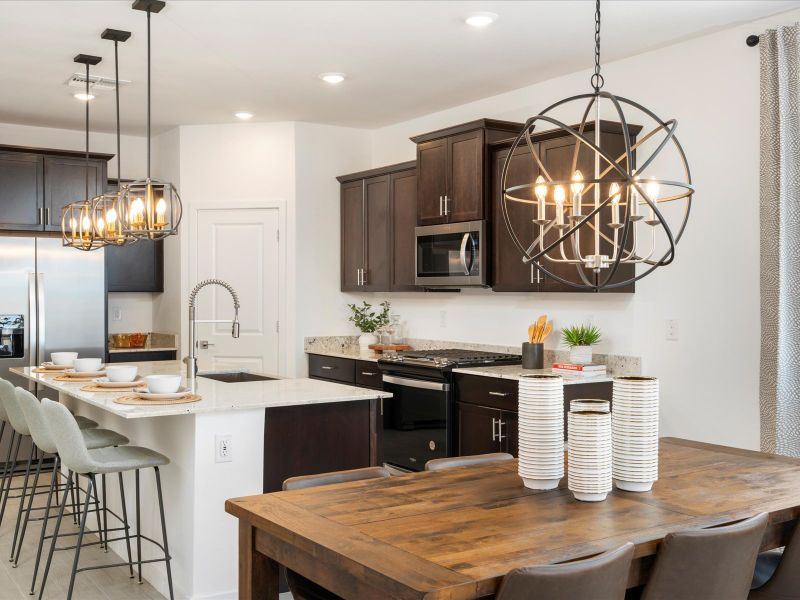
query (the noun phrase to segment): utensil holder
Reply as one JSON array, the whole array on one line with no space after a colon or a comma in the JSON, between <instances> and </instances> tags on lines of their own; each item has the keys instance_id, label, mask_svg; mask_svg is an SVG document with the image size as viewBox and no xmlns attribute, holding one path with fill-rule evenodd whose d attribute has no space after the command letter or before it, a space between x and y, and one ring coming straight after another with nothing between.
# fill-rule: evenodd
<instances>
[{"instance_id":1,"label":"utensil holder","mask_svg":"<svg viewBox=\"0 0 800 600\"><path fill-rule=\"evenodd\" d=\"M526 342L522 344L522 369L542 369L544 366L544 343L532 343Z\"/></svg>"}]
</instances>

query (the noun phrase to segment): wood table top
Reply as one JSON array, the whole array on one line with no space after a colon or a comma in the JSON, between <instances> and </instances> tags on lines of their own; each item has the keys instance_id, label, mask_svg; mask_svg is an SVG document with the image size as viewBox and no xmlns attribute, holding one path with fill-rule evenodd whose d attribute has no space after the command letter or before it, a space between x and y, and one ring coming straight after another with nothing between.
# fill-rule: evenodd
<instances>
[{"instance_id":1,"label":"wood table top","mask_svg":"<svg viewBox=\"0 0 800 600\"><path fill-rule=\"evenodd\" d=\"M756 452L665 437L660 443L660 478L650 493L631 493L614 490L603 503L577 502L566 488L566 476L560 489L545 492L526 489L516 471L516 462L460 468L233 499L226 503L226 511L255 528L255 549L346 598L475 598L495 592L503 576L512 568L582 559L630 541L636 543L635 564L631 573L631 585L636 583L667 532L729 523L762 512L770 512L770 525L762 548L780 546L800 511L800 460Z\"/></svg>"}]
</instances>

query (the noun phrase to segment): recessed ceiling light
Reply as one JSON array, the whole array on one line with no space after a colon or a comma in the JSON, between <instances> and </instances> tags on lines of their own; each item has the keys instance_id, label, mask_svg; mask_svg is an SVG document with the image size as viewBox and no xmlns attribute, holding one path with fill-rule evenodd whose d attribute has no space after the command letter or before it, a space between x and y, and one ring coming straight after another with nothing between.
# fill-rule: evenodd
<instances>
[{"instance_id":1,"label":"recessed ceiling light","mask_svg":"<svg viewBox=\"0 0 800 600\"><path fill-rule=\"evenodd\" d=\"M253 113L245 112L236 112L235 115L238 119L243 120L247 120L251 119L254 115Z\"/></svg>"},{"instance_id":2,"label":"recessed ceiling light","mask_svg":"<svg viewBox=\"0 0 800 600\"><path fill-rule=\"evenodd\" d=\"M327 83L332 84L337 84L342 82L346 77L344 73L330 72L319 74L319 78Z\"/></svg>"},{"instance_id":3,"label":"recessed ceiling light","mask_svg":"<svg viewBox=\"0 0 800 600\"><path fill-rule=\"evenodd\" d=\"M488 12L476 12L468 15L464 22L471 26L477 28L482 28L491 24L498 19L498 15L496 13Z\"/></svg>"},{"instance_id":4,"label":"recessed ceiling light","mask_svg":"<svg viewBox=\"0 0 800 600\"><path fill-rule=\"evenodd\" d=\"M87 94L84 92L74 93L74 98L75 98L82 101L88 101L92 100L96 97L95 96L91 94Z\"/></svg>"}]
</instances>

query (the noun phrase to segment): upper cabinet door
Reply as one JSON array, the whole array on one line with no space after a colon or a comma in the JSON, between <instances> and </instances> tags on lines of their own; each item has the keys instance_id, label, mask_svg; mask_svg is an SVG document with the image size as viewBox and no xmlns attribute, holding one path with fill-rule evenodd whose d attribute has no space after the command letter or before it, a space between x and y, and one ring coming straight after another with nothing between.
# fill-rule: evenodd
<instances>
[{"instance_id":1,"label":"upper cabinet door","mask_svg":"<svg viewBox=\"0 0 800 600\"><path fill-rule=\"evenodd\" d=\"M361 288L367 291L388 291L390 286L390 278L391 264L389 251L391 239L390 232L390 198L389 175L367 178L364 183L366 212L366 223L364 235L366 239L366 257Z\"/></svg>"},{"instance_id":2,"label":"upper cabinet door","mask_svg":"<svg viewBox=\"0 0 800 600\"><path fill-rule=\"evenodd\" d=\"M419 289L415 285L416 270L415 266L416 252L415 228L417 220L417 175L416 170L401 171L390 176L391 193L392 261L392 272L390 290L395 291L411 291Z\"/></svg>"},{"instance_id":3,"label":"upper cabinet door","mask_svg":"<svg viewBox=\"0 0 800 600\"><path fill-rule=\"evenodd\" d=\"M0 229L11 230L42 230L44 181L43 176L44 158L40 155L11 152L0 152Z\"/></svg>"},{"instance_id":4,"label":"upper cabinet door","mask_svg":"<svg viewBox=\"0 0 800 600\"><path fill-rule=\"evenodd\" d=\"M444 209L448 222L460 222L484 219L484 166L483 162L484 150L484 131L480 129L447 138L448 148L448 187Z\"/></svg>"},{"instance_id":5,"label":"upper cabinet door","mask_svg":"<svg viewBox=\"0 0 800 600\"><path fill-rule=\"evenodd\" d=\"M444 138L418 144L417 149L417 172L418 176L417 213L417 225L426 225L446 222L447 218L444 214L444 197L447 193L448 151L448 140Z\"/></svg>"},{"instance_id":6,"label":"upper cabinet door","mask_svg":"<svg viewBox=\"0 0 800 600\"><path fill-rule=\"evenodd\" d=\"M365 246L364 231L365 217L364 194L364 180L358 180L345 183L341 185L341 291L356 291L361 289L361 271L365 265Z\"/></svg>"},{"instance_id":7,"label":"upper cabinet door","mask_svg":"<svg viewBox=\"0 0 800 600\"><path fill-rule=\"evenodd\" d=\"M48 156L44 158L45 186L45 230L61 231L61 214L63 206L70 203L87 199L86 188L86 161L82 158ZM88 172L89 181L88 198L91 199L105 191L106 171L106 160L89 159Z\"/></svg>"},{"instance_id":8,"label":"upper cabinet door","mask_svg":"<svg viewBox=\"0 0 800 600\"><path fill-rule=\"evenodd\" d=\"M163 240L141 240L132 245L118 246L110 245L105 248L105 261L107 292L164 292L163 266L164 262Z\"/></svg>"},{"instance_id":9,"label":"upper cabinet door","mask_svg":"<svg viewBox=\"0 0 800 600\"><path fill-rule=\"evenodd\" d=\"M492 180L493 184L492 201L494 237L493 264L493 290L500 292L524 292L539 291L539 283L542 278L533 264L523 263L521 252L513 242L503 217L502 208L503 193L502 188L502 171L509 150L505 149L492 154ZM510 161L507 177L507 187L534 183L539 174L539 168L526 145L516 149ZM534 241L536 233L533 221L536 217L536 205L510 201L507 203L510 222L518 238L526 246ZM533 188L517 190L512 194L518 198L532 201L535 197Z\"/></svg>"}]
</instances>

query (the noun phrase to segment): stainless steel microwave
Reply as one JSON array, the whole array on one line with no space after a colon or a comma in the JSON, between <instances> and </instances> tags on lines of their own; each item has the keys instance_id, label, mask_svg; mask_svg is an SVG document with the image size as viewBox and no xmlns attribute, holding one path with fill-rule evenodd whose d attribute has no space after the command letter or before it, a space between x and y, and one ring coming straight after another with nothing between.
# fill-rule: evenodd
<instances>
[{"instance_id":1,"label":"stainless steel microwave","mask_svg":"<svg viewBox=\"0 0 800 600\"><path fill-rule=\"evenodd\" d=\"M416 227L415 232L416 244L415 255L416 269L415 284L424 287L462 287L487 285L486 269L483 263L482 250L485 246L485 220Z\"/></svg>"}]
</instances>

